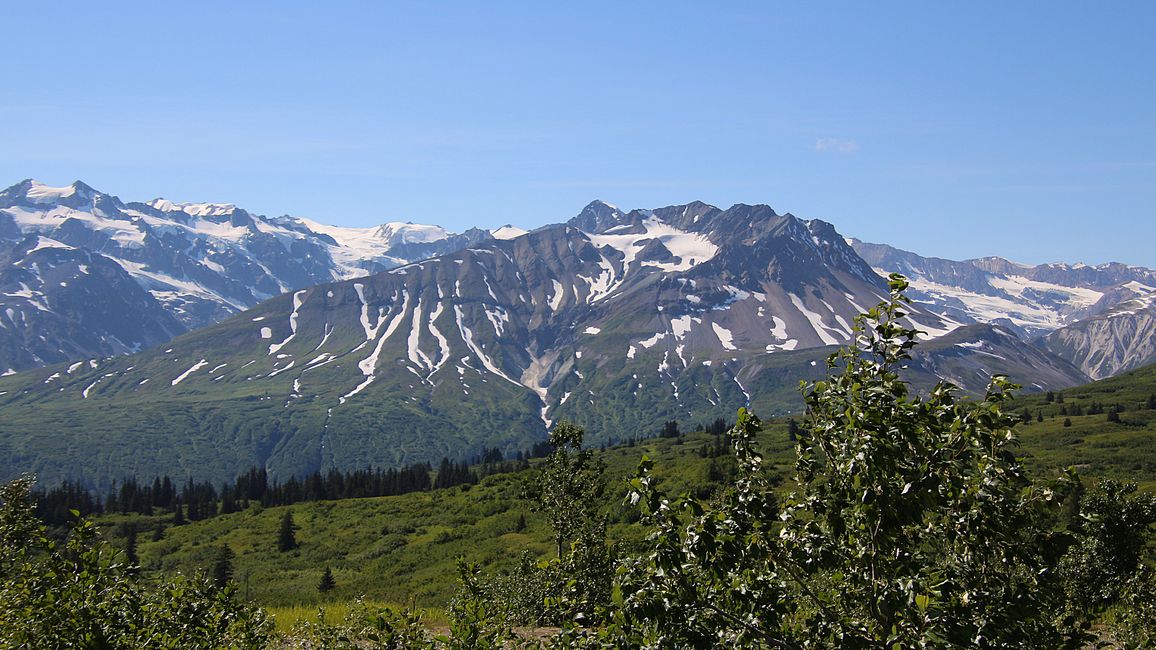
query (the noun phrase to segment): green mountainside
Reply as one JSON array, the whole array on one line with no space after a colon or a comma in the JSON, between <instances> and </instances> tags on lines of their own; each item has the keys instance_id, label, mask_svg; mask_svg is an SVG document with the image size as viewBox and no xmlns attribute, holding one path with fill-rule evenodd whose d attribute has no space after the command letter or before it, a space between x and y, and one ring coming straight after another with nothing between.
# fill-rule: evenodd
<instances>
[{"instance_id":1,"label":"green mountainside","mask_svg":"<svg viewBox=\"0 0 1156 650\"><path fill-rule=\"evenodd\" d=\"M173 527L170 516L107 515L99 520L118 544L127 523L139 529L141 563L146 573L192 573L209 568L221 543L236 551L235 578L243 592L264 605L279 607L346 601L361 594L375 600L443 608L456 586L455 562L460 556L496 570L511 569L524 551L542 558L553 554L547 522L519 497L527 472L489 475L476 485L387 497L304 503L288 506L249 510ZM1102 476L1140 483L1141 490L1156 491L1156 368L1148 366L1115 378L1047 395L1027 395L1008 404L1009 413L1027 412L1032 419L1018 427L1021 454L1034 479L1045 480L1059 476L1065 467L1075 466L1087 484ZM641 536L632 508L622 505L626 480L644 454L655 460L656 474L672 492L710 493L731 471L728 457L712 457L719 440L701 431L674 438L656 438L604 449L609 489L606 502L611 538L627 546ZM771 475L789 476L795 458L785 419L768 423L759 440ZM293 513L300 548L286 553L277 552L278 526L287 510ZM314 589L326 567L332 567L338 588L323 595ZM149 539L158 526L164 529L161 540ZM1084 415L1061 415L1079 410Z\"/></svg>"}]
</instances>

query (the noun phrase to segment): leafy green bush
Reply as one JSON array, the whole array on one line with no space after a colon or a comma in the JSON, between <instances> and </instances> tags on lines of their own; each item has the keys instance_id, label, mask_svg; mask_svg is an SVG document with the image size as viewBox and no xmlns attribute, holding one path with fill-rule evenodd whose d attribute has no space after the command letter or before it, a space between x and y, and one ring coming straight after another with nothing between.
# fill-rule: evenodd
<instances>
[{"instance_id":1,"label":"leafy green bush","mask_svg":"<svg viewBox=\"0 0 1156 650\"><path fill-rule=\"evenodd\" d=\"M273 628L262 611L238 600L232 586L220 589L204 578L178 577L155 583L135 580L121 553L102 540L91 522L79 518L63 541L52 539L35 515L29 495L34 479L25 476L0 486L0 647L71 648L218 648L263 648Z\"/></svg>"},{"instance_id":2,"label":"leafy green bush","mask_svg":"<svg viewBox=\"0 0 1156 650\"><path fill-rule=\"evenodd\" d=\"M594 613L608 603L613 569L613 560L606 543L606 520L603 501L605 462L590 449L583 447L583 428L561 420L549 434L552 450L524 486L523 497L532 502L532 510L543 513L550 523L557 554L554 558L537 560L531 552L523 553L518 564L510 571L484 577L475 567L462 564L459 568L461 587L450 608L452 619L466 628L490 629L492 619L501 626L520 625L556 625L573 620L592 621Z\"/></svg>"}]
</instances>

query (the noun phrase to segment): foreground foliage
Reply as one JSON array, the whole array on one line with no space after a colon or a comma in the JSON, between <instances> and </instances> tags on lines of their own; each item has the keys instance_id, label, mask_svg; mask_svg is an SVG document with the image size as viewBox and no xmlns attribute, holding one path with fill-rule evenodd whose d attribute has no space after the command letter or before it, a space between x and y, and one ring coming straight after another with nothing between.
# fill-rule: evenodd
<instances>
[{"instance_id":1,"label":"foreground foliage","mask_svg":"<svg viewBox=\"0 0 1156 650\"><path fill-rule=\"evenodd\" d=\"M828 379L804 386L808 415L798 434L795 490L779 506L752 443L761 426L757 418L743 410L731 435L740 473L733 487L711 503L689 495L673 499L655 488L646 458L631 483L632 495L652 529L645 551L620 565L611 604L602 612L606 625L597 631L570 630L559 643L592 647L904 648L909 647L1080 647L1094 640L1090 627L1107 610L1108 636L1125 646L1144 647L1155 624L1151 606L1132 607L1153 591L1152 572L1142 565L1141 552L1156 516L1153 497L1130 497L1131 490L1110 482L1080 505L1078 485L1071 477L1047 488L1030 483L1014 455L1016 418L1000 410L1013 386L996 376L982 402L957 401L952 387L941 383L925 397L911 396L899 373L916 342L917 331L902 326L905 281L896 275L891 281L892 299L857 319L856 344L828 359ZM1062 521L1061 496L1081 514L1067 525Z\"/></svg>"},{"instance_id":2,"label":"foreground foliage","mask_svg":"<svg viewBox=\"0 0 1156 650\"><path fill-rule=\"evenodd\" d=\"M34 513L29 494L33 480L24 476L0 487L0 647L69 648L260 648L268 642L272 628L262 611L237 599L232 587L219 588L206 578L178 578L153 583L136 580L130 566L120 553L101 540L91 522L79 518L64 541L52 539Z\"/></svg>"}]
</instances>

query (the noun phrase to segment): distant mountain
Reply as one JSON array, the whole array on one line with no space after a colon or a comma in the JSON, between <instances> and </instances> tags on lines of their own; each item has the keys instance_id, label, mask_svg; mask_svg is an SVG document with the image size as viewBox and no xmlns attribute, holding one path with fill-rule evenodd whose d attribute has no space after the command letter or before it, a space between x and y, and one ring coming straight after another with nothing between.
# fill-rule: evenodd
<instances>
[{"instance_id":1,"label":"distant mountain","mask_svg":"<svg viewBox=\"0 0 1156 650\"><path fill-rule=\"evenodd\" d=\"M32 234L15 241L0 241L0 372L10 372L14 368L28 368L74 359L128 354L164 342L185 331L187 327L164 307L119 265L105 256L69 246L47 237Z\"/></svg>"},{"instance_id":2,"label":"distant mountain","mask_svg":"<svg viewBox=\"0 0 1156 650\"><path fill-rule=\"evenodd\" d=\"M1156 294L1148 286L1138 287L1134 282L1129 284L1137 291L1148 295L1119 303L1096 315L1049 333L1038 341L1041 347L1075 364L1092 378L1101 379L1156 362Z\"/></svg>"},{"instance_id":3,"label":"distant mountain","mask_svg":"<svg viewBox=\"0 0 1156 650\"><path fill-rule=\"evenodd\" d=\"M885 245L851 240L852 246L872 267L881 272L901 272L913 282L913 295L928 309L961 323L984 322L1000 322L1028 337L1039 336L1086 318L1102 313L1126 301L1156 294L1156 271L1141 267L1112 263L1097 266L1058 264L1027 266L996 257L959 261L925 257Z\"/></svg>"},{"instance_id":4,"label":"distant mountain","mask_svg":"<svg viewBox=\"0 0 1156 650\"><path fill-rule=\"evenodd\" d=\"M54 250L37 263L9 255L0 262L0 277L19 277L14 291L6 288L0 298L0 372L150 347L182 332L211 324L279 294L316 284L366 275L414 261L460 249L489 236L485 231L473 229L458 235L439 227L392 222L373 228L342 228L293 217L265 218L228 204L190 204L157 199L144 203L128 203L78 182L66 187L52 187L27 179L0 192L0 244L7 250ZM122 283L107 287L109 305L100 306L90 302L63 303L59 283L93 283L81 278L80 263L66 264L65 259L86 259L86 267L117 265L145 292L144 296ZM35 334L24 331L23 323L36 323ZM116 309L101 315L100 309L114 305ZM42 273L52 276L50 284L37 275Z\"/></svg>"},{"instance_id":5,"label":"distant mountain","mask_svg":"<svg viewBox=\"0 0 1156 650\"><path fill-rule=\"evenodd\" d=\"M479 241L455 252L366 277L302 288L138 355L42 369L0 379L0 466L6 474L32 469L52 479L70 476L98 485L127 474L169 473L224 480L256 463L281 476L332 467L346 468L467 457L489 446L512 452L542 440L550 423L564 417L585 426L593 442L649 435L665 420L689 422L733 417L736 408L749 403L762 415L783 414L799 407L798 380L820 377L827 353L849 341L855 316L887 297L886 284L829 223L777 214L767 206L737 205L725 210L701 203L626 212L596 201L568 223ZM992 373L1004 373L1040 391L1084 382L1081 371L997 326L964 327L917 304L909 319L930 339L914 363L928 383L946 375L968 390L981 391Z\"/></svg>"},{"instance_id":6,"label":"distant mountain","mask_svg":"<svg viewBox=\"0 0 1156 650\"><path fill-rule=\"evenodd\" d=\"M879 272L900 272L910 277L913 287L912 295L926 309L959 323L996 323L1029 339L1036 339L1039 345L1075 365L1092 378L1103 378L1156 361L1156 345L1153 340L1156 293L1156 270L1110 262L1098 266L1058 264L1026 266L995 257L958 261L924 257L888 246L852 240L854 249Z\"/></svg>"}]
</instances>

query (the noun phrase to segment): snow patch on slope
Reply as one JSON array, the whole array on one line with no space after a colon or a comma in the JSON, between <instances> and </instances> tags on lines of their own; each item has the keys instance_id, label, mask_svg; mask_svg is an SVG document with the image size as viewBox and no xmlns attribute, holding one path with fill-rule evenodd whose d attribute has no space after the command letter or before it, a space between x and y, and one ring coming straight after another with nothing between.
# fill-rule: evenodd
<instances>
[{"instance_id":1,"label":"snow patch on slope","mask_svg":"<svg viewBox=\"0 0 1156 650\"><path fill-rule=\"evenodd\" d=\"M739 349L733 344L733 334L727 329L716 323L712 323L712 328L714 331L724 349L729 350L735 350Z\"/></svg>"},{"instance_id":2,"label":"snow patch on slope","mask_svg":"<svg viewBox=\"0 0 1156 650\"><path fill-rule=\"evenodd\" d=\"M190 375L208 364L207 359L202 359L189 368L180 375L171 381L171 386L175 386L179 384Z\"/></svg>"},{"instance_id":3,"label":"snow patch on slope","mask_svg":"<svg viewBox=\"0 0 1156 650\"><path fill-rule=\"evenodd\" d=\"M303 297L306 292L305 290L301 290L294 293L293 298L293 307L289 319L290 333L282 342L269 345L268 355L273 355L294 339L296 335L298 326L298 318L299 310L303 303ZM262 328L263 333L266 328Z\"/></svg>"},{"instance_id":4,"label":"snow patch on slope","mask_svg":"<svg viewBox=\"0 0 1156 650\"><path fill-rule=\"evenodd\" d=\"M837 345L840 341L831 334L831 332L840 333L839 331L829 326L824 323L820 314L810 311L799 297L792 293L788 293L789 298L798 311L811 323L813 329L824 345Z\"/></svg>"}]
</instances>

